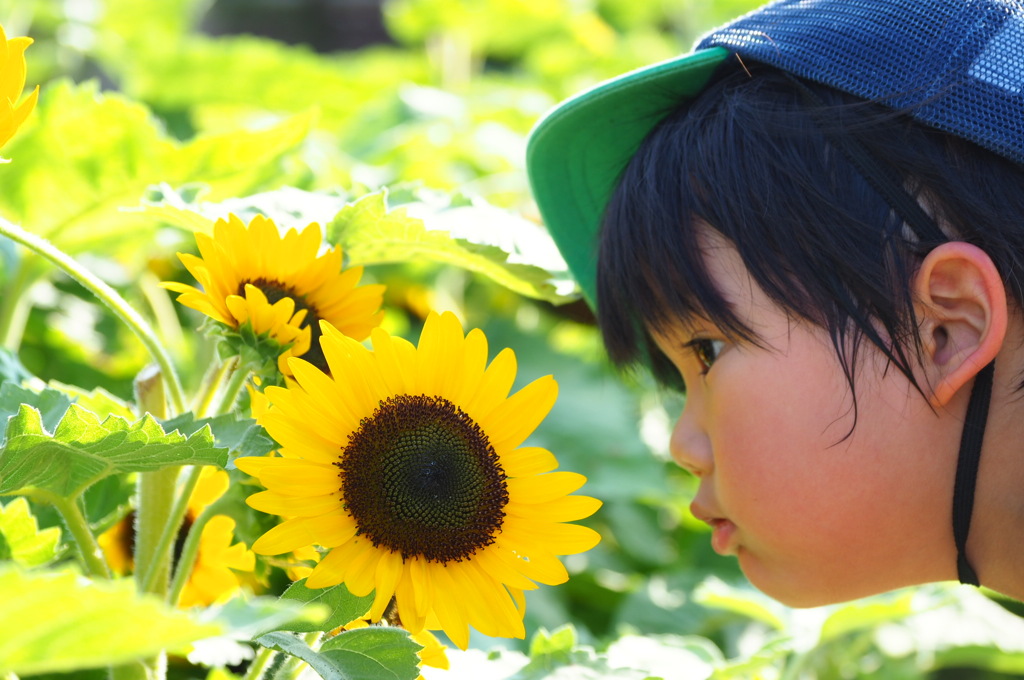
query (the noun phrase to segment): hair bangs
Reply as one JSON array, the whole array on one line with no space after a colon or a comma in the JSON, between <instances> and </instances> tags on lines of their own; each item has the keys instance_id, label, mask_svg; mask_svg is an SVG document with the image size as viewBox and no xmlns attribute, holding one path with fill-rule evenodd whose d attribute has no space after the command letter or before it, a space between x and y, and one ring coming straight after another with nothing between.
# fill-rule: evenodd
<instances>
[{"instance_id":1,"label":"hair bangs","mask_svg":"<svg viewBox=\"0 0 1024 680\"><path fill-rule=\"evenodd\" d=\"M598 319L609 355L618 366L646 362L665 383L667 362L653 344L651 334L696 319L706 320L727 336L757 343L758 339L722 296L705 267L702 232L712 228L737 249L753 281L787 313L827 329L852 384L852 364L861 336L883 349L905 374L911 366L898 342L912 334L913 319L904 312L912 308L905 265L913 249L891 208L830 144L826 136L807 115L790 82L768 69L754 65L751 70L734 70L720 77L696 100L673 111L649 134L623 173L606 211L598 254ZM862 106L834 96L829 101L836 111ZM885 112L884 117L891 127L893 113Z\"/></svg>"}]
</instances>

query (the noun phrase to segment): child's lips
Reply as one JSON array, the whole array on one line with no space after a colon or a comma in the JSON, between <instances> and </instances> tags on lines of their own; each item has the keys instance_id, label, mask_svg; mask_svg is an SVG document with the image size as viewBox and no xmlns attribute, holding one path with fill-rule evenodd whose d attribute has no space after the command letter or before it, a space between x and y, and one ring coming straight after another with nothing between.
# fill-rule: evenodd
<instances>
[{"instance_id":1,"label":"child's lips","mask_svg":"<svg viewBox=\"0 0 1024 680\"><path fill-rule=\"evenodd\" d=\"M729 520L718 518L708 522L713 531L711 542L712 547L715 552L721 555L728 555L736 553L733 544L733 537L736 530L736 525Z\"/></svg>"},{"instance_id":2,"label":"child's lips","mask_svg":"<svg viewBox=\"0 0 1024 680\"><path fill-rule=\"evenodd\" d=\"M725 555L735 554L734 537L737 527L733 522L708 511L695 502L690 505L691 513L698 519L708 524L712 529L711 546L718 554Z\"/></svg>"}]
</instances>

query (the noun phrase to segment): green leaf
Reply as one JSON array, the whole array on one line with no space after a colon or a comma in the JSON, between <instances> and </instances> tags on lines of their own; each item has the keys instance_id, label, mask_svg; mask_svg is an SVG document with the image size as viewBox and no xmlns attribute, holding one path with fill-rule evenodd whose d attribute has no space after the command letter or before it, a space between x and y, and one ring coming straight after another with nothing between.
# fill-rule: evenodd
<instances>
[{"instance_id":1,"label":"green leaf","mask_svg":"<svg viewBox=\"0 0 1024 680\"><path fill-rule=\"evenodd\" d=\"M321 655L330 659L353 680L414 680L419 674L417 653L423 647L412 640L407 631L391 627L373 626L345 632L327 641L320 650Z\"/></svg>"},{"instance_id":2,"label":"green leaf","mask_svg":"<svg viewBox=\"0 0 1024 680\"><path fill-rule=\"evenodd\" d=\"M541 656L568 657L574 648L577 640L576 632L573 626L567 624L550 633L543 629L539 630L532 639L530 645L530 657L535 658Z\"/></svg>"},{"instance_id":3,"label":"green leaf","mask_svg":"<svg viewBox=\"0 0 1024 680\"><path fill-rule=\"evenodd\" d=\"M254 419L242 417L235 414L225 414L211 418L196 419L193 413L189 412L162 423L165 431L177 431L186 436L190 436L208 426L212 432L217 446L228 449L231 453L231 459L243 456L262 456L277 448L277 444L268 436L264 428L258 425Z\"/></svg>"},{"instance_id":4,"label":"green leaf","mask_svg":"<svg viewBox=\"0 0 1024 680\"><path fill-rule=\"evenodd\" d=\"M27 500L23 497L18 497L5 506L0 505L0 539L6 544L7 552L6 559L10 559L21 566L28 567L40 566L53 560L58 555L61 536L60 528L53 527L39 531L36 517L32 513Z\"/></svg>"},{"instance_id":5,"label":"green leaf","mask_svg":"<svg viewBox=\"0 0 1024 680\"><path fill-rule=\"evenodd\" d=\"M67 411L73 400L65 394L54 389L46 388L39 392L25 388L12 382L5 382L0 387L0 422L6 421L10 417L18 413L24 405L28 405L41 412L43 427L50 431L54 430Z\"/></svg>"},{"instance_id":6,"label":"green leaf","mask_svg":"<svg viewBox=\"0 0 1024 680\"><path fill-rule=\"evenodd\" d=\"M282 632L273 632L257 638L256 642L266 647L287 653L305 661L325 680L414 680L419 674L417 653L422 647L411 639L406 631L396 628L376 626L344 632L325 643L319 652L314 652L302 641L290 634Z\"/></svg>"},{"instance_id":7,"label":"green leaf","mask_svg":"<svg viewBox=\"0 0 1024 680\"><path fill-rule=\"evenodd\" d=\"M385 192L381 191L366 196L340 210L327 229L327 241L341 245L351 265L361 265L428 260L457 266L481 274L522 295L554 302L567 299L556 292L551 272L536 266L510 262L508 252L497 246L472 242L465 238L457 238L442 230L428 230L421 219L408 216L406 206L388 210Z\"/></svg>"},{"instance_id":8,"label":"green leaf","mask_svg":"<svg viewBox=\"0 0 1024 680\"><path fill-rule=\"evenodd\" d=\"M5 348L0 348L0 381L4 382L9 381L19 384L32 378L32 374L24 367L16 354ZM13 242L4 238L4 243L13 244Z\"/></svg>"},{"instance_id":9,"label":"green leaf","mask_svg":"<svg viewBox=\"0 0 1024 680\"><path fill-rule=\"evenodd\" d=\"M281 599L313 604L325 605L330 615L320 623L305 621L292 621L276 629L300 632L329 631L346 624L366 614L369 610L374 599L372 594L362 597L353 596L344 584L321 589L311 589L305 586L306 578L294 583L281 595Z\"/></svg>"},{"instance_id":10,"label":"green leaf","mask_svg":"<svg viewBox=\"0 0 1024 680\"><path fill-rule=\"evenodd\" d=\"M102 388L98 388L88 391L76 386L65 384L51 379L48 383L49 387L67 395L80 406L102 417L113 415L133 421L138 416L128 403Z\"/></svg>"},{"instance_id":11,"label":"green leaf","mask_svg":"<svg viewBox=\"0 0 1024 680\"><path fill-rule=\"evenodd\" d=\"M150 194L138 210L141 215L158 219L169 225L191 232L212 233L213 222L232 213L247 222L257 215L263 215L273 220L278 227L285 228L293 227L300 229L312 222L327 223L348 203L348 199L335 193L314 192L286 186L274 190L237 198L230 198L222 202L198 201L198 196L186 195L182 187L175 189L165 185L151 188Z\"/></svg>"},{"instance_id":12,"label":"green leaf","mask_svg":"<svg viewBox=\"0 0 1024 680\"><path fill-rule=\"evenodd\" d=\"M277 628L281 624L303 618L313 621L322 620L326 613L326 607L311 607L303 608L299 603L283 600L273 597L233 597L228 602L210 607L196 614L200 620L216 622L224 627L226 633L236 637L252 637Z\"/></svg>"},{"instance_id":13,"label":"green leaf","mask_svg":"<svg viewBox=\"0 0 1024 680\"><path fill-rule=\"evenodd\" d=\"M732 586L715 577L708 577L697 589L693 596L695 601L704 606L732 612L766 624L776 630L786 629L785 609L779 604L751 588L743 589Z\"/></svg>"},{"instance_id":14,"label":"green leaf","mask_svg":"<svg viewBox=\"0 0 1024 680\"><path fill-rule=\"evenodd\" d=\"M162 109L181 110L200 107L226 111L236 119L254 111L305 111L315 107L320 111L322 125L329 129L348 124L365 112L371 101L395 90L400 83L423 80L428 72L425 53L383 48L367 49L335 55L318 55L306 46L287 46L278 41L250 36L204 36L192 34L175 43L172 50L152 39L125 53L117 53L118 62L110 66L122 72L125 91Z\"/></svg>"},{"instance_id":15,"label":"green leaf","mask_svg":"<svg viewBox=\"0 0 1024 680\"><path fill-rule=\"evenodd\" d=\"M821 644L852 632L872 629L883 624L901 620L915 613L914 599L916 595L911 591L901 591L890 596L878 597L843 605L830 614L823 624L820 633Z\"/></svg>"},{"instance_id":16,"label":"green leaf","mask_svg":"<svg viewBox=\"0 0 1024 680\"><path fill-rule=\"evenodd\" d=\"M22 405L17 415L8 421L6 442L0 450L0 494L30 487L47 491L66 498L75 497L96 481L112 474L150 471L178 465L226 465L227 450L214 447L212 433L206 427L187 438L179 433L166 433L154 419L147 415L134 424L113 415L102 421L93 413L76 405L70 407L52 435L45 430L38 409Z\"/></svg>"},{"instance_id":17,"label":"green leaf","mask_svg":"<svg viewBox=\"0 0 1024 680\"><path fill-rule=\"evenodd\" d=\"M183 652L189 642L221 634L221 625L196 622L191 615L170 608L156 597L137 594L133 580L91 581L69 570L23 572L16 568L0 567L0 600L3 604L3 615L0 619L0 670L21 675L92 668L119 664L153 655L164 649L173 652Z\"/></svg>"},{"instance_id":18,"label":"green leaf","mask_svg":"<svg viewBox=\"0 0 1024 680\"><path fill-rule=\"evenodd\" d=\"M551 632L541 629L533 637L530 644L530 661L511 677L515 680L541 680L552 676L578 678L582 680L602 680L608 678L620 678L624 680L642 680L647 674L630 669L611 669L607 656L597 654L591 646L578 645L576 629L569 623Z\"/></svg>"},{"instance_id":19,"label":"green leaf","mask_svg":"<svg viewBox=\"0 0 1024 680\"><path fill-rule=\"evenodd\" d=\"M150 185L166 182L175 186L198 181L208 186L212 198L251 193L264 187L281 175L276 160L297 149L310 129L312 117L305 113L261 130L237 129L227 133L197 138L183 144L171 138L145 106L112 92L100 93L95 82L78 85L63 81L50 83L41 93L37 110L4 152L20 159L5 172L4 191L0 197L0 213L45 237L70 255L93 248L109 253L113 247L123 249L149 242L159 222L139 220L139 215L121 208L137 205Z\"/></svg>"}]
</instances>

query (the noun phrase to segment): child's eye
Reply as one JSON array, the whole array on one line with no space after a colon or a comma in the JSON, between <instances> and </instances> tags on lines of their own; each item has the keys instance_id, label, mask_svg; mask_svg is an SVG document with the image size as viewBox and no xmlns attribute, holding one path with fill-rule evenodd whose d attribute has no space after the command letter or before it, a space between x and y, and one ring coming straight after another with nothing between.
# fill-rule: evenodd
<instances>
[{"instance_id":1,"label":"child's eye","mask_svg":"<svg viewBox=\"0 0 1024 680\"><path fill-rule=\"evenodd\" d=\"M706 374L723 350L725 345L724 341L702 338L698 338L686 343L686 347L690 350L702 366L701 374Z\"/></svg>"}]
</instances>

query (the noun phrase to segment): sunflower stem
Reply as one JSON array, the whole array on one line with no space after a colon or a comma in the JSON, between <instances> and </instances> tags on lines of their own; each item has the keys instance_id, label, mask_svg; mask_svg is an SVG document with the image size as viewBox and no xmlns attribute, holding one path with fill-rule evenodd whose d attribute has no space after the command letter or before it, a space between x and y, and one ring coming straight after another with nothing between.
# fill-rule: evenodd
<instances>
[{"instance_id":1,"label":"sunflower stem","mask_svg":"<svg viewBox=\"0 0 1024 680\"><path fill-rule=\"evenodd\" d=\"M303 660L297 657L289 657L280 667L274 676L274 680L296 680L301 672L305 663ZM301 638L312 650L316 651L319 647L318 642L323 634L319 632L312 632L305 635Z\"/></svg>"},{"instance_id":2,"label":"sunflower stem","mask_svg":"<svg viewBox=\"0 0 1024 680\"><path fill-rule=\"evenodd\" d=\"M173 523L174 516L169 513L175 498L175 489L181 468L173 467L139 474L137 485L137 505L135 535L135 573L139 591L161 595L167 592L169 580L169 546L176 534L180 519ZM170 535L171 540L164 542L164 535Z\"/></svg>"},{"instance_id":3,"label":"sunflower stem","mask_svg":"<svg viewBox=\"0 0 1024 680\"><path fill-rule=\"evenodd\" d=\"M59 496L47 494L45 500L54 506L61 516L73 537L83 565L87 574L94 577L109 578L111 575L100 548L90 528L87 520L80 506L77 498L64 498Z\"/></svg>"},{"instance_id":4,"label":"sunflower stem","mask_svg":"<svg viewBox=\"0 0 1024 680\"><path fill-rule=\"evenodd\" d=\"M183 590L194 568L199 549L201 535L210 518L215 514L212 505L205 508L193 523L189 530L180 555L175 567L174 576L168 594L168 603L172 606L176 606Z\"/></svg>"},{"instance_id":5,"label":"sunflower stem","mask_svg":"<svg viewBox=\"0 0 1024 680\"><path fill-rule=\"evenodd\" d=\"M193 410L197 417L205 417L210 413L215 399L220 389L229 370L233 368L233 361L224 361L215 367L211 367L204 379L203 389L197 399Z\"/></svg>"},{"instance_id":6,"label":"sunflower stem","mask_svg":"<svg viewBox=\"0 0 1024 680\"><path fill-rule=\"evenodd\" d=\"M249 367L243 365L237 357L232 365L230 377L227 384L224 389L217 411L220 413L228 413L234 406L241 392L250 373Z\"/></svg>"},{"instance_id":7,"label":"sunflower stem","mask_svg":"<svg viewBox=\"0 0 1024 680\"><path fill-rule=\"evenodd\" d=\"M179 530L188 507L188 503L202 472L202 466L192 466L178 495L174 496L174 483L181 468L173 468L174 477L169 487L170 495L160 498L166 503L162 526L158 525L152 535L159 536L151 550L152 560L143 570L136 555L136 575L139 579L139 588L141 592L167 593L170 555L170 550ZM140 502L139 515L141 520L143 495L140 487ZM161 470L154 473L140 473L140 480L145 476L168 471ZM167 492L167 488L161 487L158 493ZM143 530L147 527L138 526L136 531ZM159 588L157 583L161 578L163 583Z\"/></svg>"},{"instance_id":8,"label":"sunflower stem","mask_svg":"<svg viewBox=\"0 0 1024 680\"><path fill-rule=\"evenodd\" d=\"M164 513L165 521L153 551L155 558L170 567L170 549L177 536L188 508L189 501L202 473L202 466L193 466L186 477L179 493L172 504L168 503L169 509ZM224 412L232 407L249 373L247 369L238 368L237 361L233 366L233 371L223 392L219 412ZM136 566L136 574L143 573L139 585L142 592L159 592L151 590L160 576L154 563L143 572ZM211 380L206 389L210 399L218 392L226 371L218 371ZM182 583L177 594L173 595L170 589L161 588L159 593L166 593L176 599L180 594L180 589L184 587ZM194 555L188 565L188 571L191 571ZM209 407L203 407L202 415L206 415ZM180 564L175 575L182 570ZM198 533L196 540L198 546Z\"/></svg>"},{"instance_id":9,"label":"sunflower stem","mask_svg":"<svg viewBox=\"0 0 1024 680\"><path fill-rule=\"evenodd\" d=\"M0 217L0 234L26 247L51 262L93 293L98 299L109 307L113 312L139 339L159 366L165 378L174 416L185 409L185 399L182 387L168 352L147 322L120 294L65 253L44 239ZM4 331L5 344L13 331L14 311L4 313L11 318L0 318L0 326Z\"/></svg>"},{"instance_id":10,"label":"sunflower stem","mask_svg":"<svg viewBox=\"0 0 1024 680\"><path fill-rule=\"evenodd\" d=\"M140 592L166 593L169 579L169 559L166 551L161 546L162 536L168 532L168 512L174 500L175 489L181 466L139 473L136 485L137 493L136 510L134 570ZM150 368L142 370L134 381L135 400L141 409L159 419L166 418L168 410L162 372Z\"/></svg>"},{"instance_id":11,"label":"sunflower stem","mask_svg":"<svg viewBox=\"0 0 1024 680\"><path fill-rule=\"evenodd\" d=\"M259 651L247 670L243 680L260 680L264 673L268 668L276 653L275 650L268 647L261 647Z\"/></svg>"}]
</instances>

